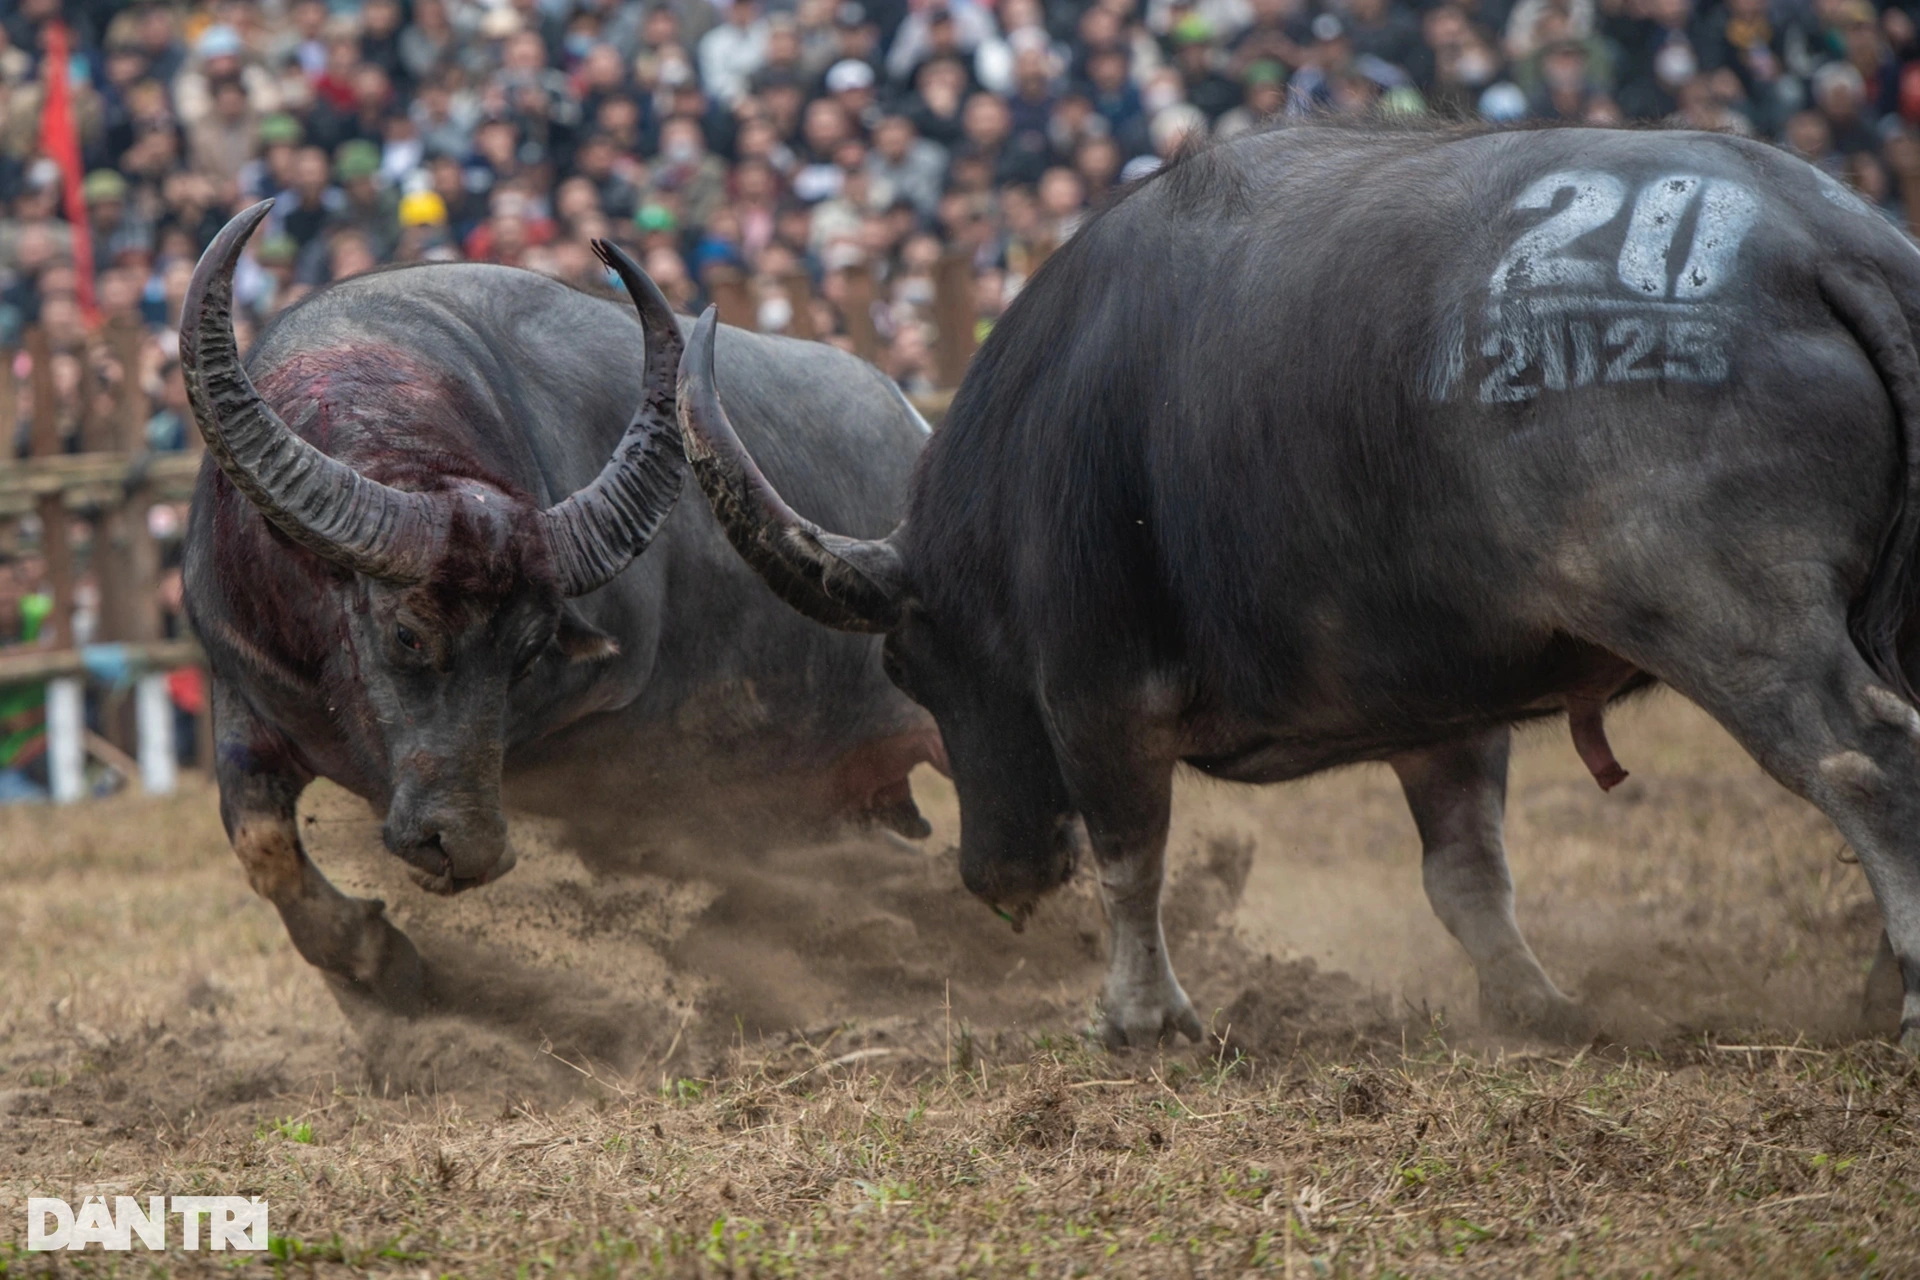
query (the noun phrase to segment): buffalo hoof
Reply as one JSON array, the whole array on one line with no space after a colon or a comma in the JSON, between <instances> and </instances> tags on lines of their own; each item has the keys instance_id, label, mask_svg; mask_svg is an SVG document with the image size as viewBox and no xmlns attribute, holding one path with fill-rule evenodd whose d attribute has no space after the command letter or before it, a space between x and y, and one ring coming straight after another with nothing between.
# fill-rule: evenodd
<instances>
[{"instance_id":1,"label":"buffalo hoof","mask_svg":"<svg viewBox=\"0 0 1920 1280\"><path fill-rule=\"evenodd\" d=\"M932 834L932 827L918 809L909 793L905 798L876 803L861 814L860 825L867 828L876 828L897 834L910 840L924 840Z\"/></svg>"},{"instance_id":2,"label":"buffalo hoof","mask_svg":"<svg viewBox=\"0 0 1920 1280\"><path fill-rule=\"evenodd\" d=\"M1597 1018L1587 1007L1553 989L1497 992L1482 988L1481 1005L1483 1016L1495 1029L1503 1033L1565 1043L1577 1043L1592 1039L1598 1029Z\"/></svg>"},{"instance_id":3,"label":"buffalo hoof","mask_svg":"<svg viewBox=\"0 0 1920 1280\"><path fill-rule=\"evenodd\" d=\"M378 900L362 900L367 916L367 935L363 943L362 955L366 960L349 979L358 992L388 1012L408 1018L427 1012L430 1002L428 969L413 942L384 916L384 903Z\"/></svg>"},{"instance_id":4,"label":"buffalo hoof","mask_svg":"<svg viewBox=\"0 0 1920 1280\"><path fill-rule=\"evenodd\" d=\"M1153 992L1143 991L1116 993L1110 989L1103 999L1101 1023L1098 1032L1103 1044L1111 1051L1152 1048L1180 1034L1197 1043L1204 1037L1204 1028L1190 1001L1178 984L1170 979L1165 989Z\"/></svg>"},{"instance_id":5,"label":"buffalo hoof","mask_svg":"<svg viewBox=\"0 0 1920 1280\"><path fill-rule=\"evenodd\" d=\"M413 1017L427 1012L431 1003L428 969L412 941L385 917L383 901L335 896L319 911L282 910L292 940L305 959L320 969L342 1004L370 1005L394 1015Z\"/></svg>"}]
</instances>

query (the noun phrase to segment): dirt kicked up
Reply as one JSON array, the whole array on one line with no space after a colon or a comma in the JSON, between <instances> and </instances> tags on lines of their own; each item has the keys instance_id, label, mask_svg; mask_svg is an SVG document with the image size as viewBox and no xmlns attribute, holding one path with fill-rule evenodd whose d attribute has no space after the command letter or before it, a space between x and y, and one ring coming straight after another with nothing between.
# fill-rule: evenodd
<instances>
[{"instance_id":1,"label":"dirt kicked up","mask_svg":"<svg viewBox=\"0 0 1920 1280\"><path fill-rule=\"evenodd\" d=\"M1169 927L1176 965L1216 1034L1208 1045L1109 1057L1081 1038L1101 969L1098 907L1084 884L1068 889L1016 936L958 886L952 793L915 778L937 832L922 851L871 838L747 859L698 850L653 854L616 876L527 826L512 876L449 902L411 888L358 800L318 788L302 808L311 848L342 888L383 896L464 1008L410 1025L340 1008L247 887L221 836L211 793L0 813L0 1276L105 1272L463 1275L1920 1275L1920 1066L1852 1029L1878 921L1863 878L1824 819L1768 781L1697 711L1663 694L1609 725L1631 780L1602 797L1556 727L1527 737L1517 755L1508 829L1522 921L1550 974L1597 1008L1605 1034L1584 1047L1503 1041L1477 1026L1470 969L1426 908L1412 824L1384 768L1265 791L1186 783L1178 799ZM26 1252L27 1196L259 1194L272 1206L269 1253L127 1254Z\"/></svg>"}]
</instances>

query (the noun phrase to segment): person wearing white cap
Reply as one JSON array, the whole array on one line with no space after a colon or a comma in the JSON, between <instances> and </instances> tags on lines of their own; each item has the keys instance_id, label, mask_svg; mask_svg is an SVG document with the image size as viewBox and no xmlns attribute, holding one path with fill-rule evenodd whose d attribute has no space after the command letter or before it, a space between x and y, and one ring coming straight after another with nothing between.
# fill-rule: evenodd
<instances>
[{"instance_id":1,"label":"person wearing white cap","mask_svg":"<svg viewBox=\"0 0 1920 1280\"><path fill-rule=\"evenodd\" d=\"M256 119L283 109L279 83L261 62L250 54L238 29L227 23L215 23L204 30L192 46L192 54L174 80L171 93L180 124L189 131L210 117L214 109L212 84L237 77L245 91L247 111Z\"/></svg>"},{"instance_id":2,"label":"person wearing white cap","mask_svg":"<svg viewBox=\"0 0 1920 1280\"><path fill-rule=\"evenodd\" d=\"M843 59L830 67L826 74L825 85L828 92L837 95L872 89L875 79L873 70L866 62L854 59Z\"/></svg>"},{"instance_id":3,"label":"person wearing white cap","mask_svg":"<svg viewBox=\"0 0 1920 1280\"><path fill-rule=\"evenodd\" d=\"M851 119L858 121L862 132L868 132L878 123L881 115L874 90L876 78L873 68L866 62L855 59L844 59L832 65L824 76L824 89L844 108Z\"/></svg>"}]
</instances>

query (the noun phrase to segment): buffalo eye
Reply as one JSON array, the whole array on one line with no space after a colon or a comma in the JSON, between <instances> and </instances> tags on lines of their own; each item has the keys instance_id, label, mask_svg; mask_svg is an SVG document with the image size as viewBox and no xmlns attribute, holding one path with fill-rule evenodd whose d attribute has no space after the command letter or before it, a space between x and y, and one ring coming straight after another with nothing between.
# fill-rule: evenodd
<instances>
[{"instance_id":1,"label":"buffalo eye","mask_svg":"<svg viewBox=\"0 0 1920 1280\"><path fill-rule=\"evenodd\" d=\"M396 640L402 647L415 652L420 652L424 651L424 646L418 635L405 625L401 625L396 628L395 635Z\"/></svg>"}]
</instances>

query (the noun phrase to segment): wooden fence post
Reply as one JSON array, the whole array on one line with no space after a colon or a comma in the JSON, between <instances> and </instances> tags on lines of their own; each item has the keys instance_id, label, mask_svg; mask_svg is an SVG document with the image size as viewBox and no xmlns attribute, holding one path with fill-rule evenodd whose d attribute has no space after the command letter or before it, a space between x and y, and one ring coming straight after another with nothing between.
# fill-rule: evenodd
<instances>
[{"instance_id":1,"label":"wooden fence post","mask_svg":"<svg viewBox=\"0 0 1920 1280\"><path fill-rule=\"evenodd\" d=\"M751 300L743 278L735 268L716 266L708 271L708 283L710 295L719 312L719 321L732 326L752 330L757 329L757 308Z\"/></svg>"},{"instance_id":2,"label":"wooden fence post","mask_svg":"<svg viewBox=\"0 0 1920 1280\"><path fill-rule=\"evenodd\" d=\"M139 643L160 640L162 628L158 599L158 549L149 529L150 488L144 484L128 488L122 501L106 507L95 520L92 561L101 592L100 640ZM110 413L97 418L90 447L131 458L146 452L146 399L137 379L141 334L135 322L122 318L110 321L100 338L105 353L122 370ZM134 753L148 741L138 722L148 704L122 690L114 690L103 709L102 726L109 741L124 752ZM99 397L89 388L90 404Z\"/></svg>"},{"instance_id":3,"label":"wooden fence post","mask_svg":"<svg viewBox=\"0 0 1920 1280\"><path fill-rule=\"evenodd\" d=\"M819 336L813 320L811 282L805 270L798 270L785 277L781 283L792 312L792 318L789 323L789 335L805 340L817 340Z\"/></svg>"},{"instance_id":4,"label":"wooden fence post","mask_svg":"<svg viewBox=\"0 0 1920 1280\"><path fill-rule=\"evenodd\" d=\"M974 275L970 256L964 253L949 253L936 266L934 311L937 328L936 365L942 387L953 388L959 385L975 347Z\"/></svg>"},{"instance_id":5,"label":"wooden fence post","mask_svg":"<svg viewBox=\"0 0 1920 1280\"><path fill-rule=\"evenodd\" d=\"M864 261L844 268L844 320L856 354L872 363L878 363L881 353L879 336L873 322L874 281L871 269Z\"/></svg>"},{"instance_id":6,"label":"wooden fence post","mask_svg":"<svg viewBox=\"0 0 1920 1280\"><path fill-rule=\"evenodd\" d=\"M70 648L73 644L74 584L70 524L63 493L41 495L36 504L42 527L42 551L46 567L46 580L53 599L53 607L41 642ZM36 325L27 332L27 346L31 360L30 387L32 397L30 455L37 458L57 456L61 451L49 343L44 330Z\"/></svg>"}]
</instances>

